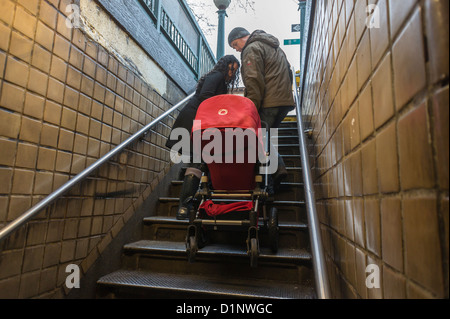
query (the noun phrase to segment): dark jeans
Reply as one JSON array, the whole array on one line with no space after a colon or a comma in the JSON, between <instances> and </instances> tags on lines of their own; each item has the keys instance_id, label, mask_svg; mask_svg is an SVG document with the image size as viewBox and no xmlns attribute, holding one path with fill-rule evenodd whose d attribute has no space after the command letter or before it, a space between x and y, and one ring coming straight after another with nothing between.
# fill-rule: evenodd
<instances>
[{"instance_id":1,"label":"dark jeans","mask_svg":"<svg viewBox=\"0 0 450 319\"><path fill-rule=\"evenodd\" d=\"M268 128L279 128L281 123L288 113L295 108L292 106L282 106L278 107L266 108L262 108L258 111L262 122L264 122L265 122ZM285 166L284 162L282 158L276 151L272 145L271 152L276 152L278 156L278 167L276 173L273 175L277 175L280 171L285 170ZM263 128L264 124L262 123Z\"/></svg>"},{"instance_id":2,"label":"dark jeans","mask_svg":"<svg viewBox=\"0 0 450 319\"><path fill-rule=\"evenodd\" d=\"M288 113L294 109L294 107L292 106L282 106L278 107L266 108L261 108L259 111L259 116L260 114L261 121L267 123L268 127L271 128L279 128L281 123Z\"/></svg>"}]
</instances>

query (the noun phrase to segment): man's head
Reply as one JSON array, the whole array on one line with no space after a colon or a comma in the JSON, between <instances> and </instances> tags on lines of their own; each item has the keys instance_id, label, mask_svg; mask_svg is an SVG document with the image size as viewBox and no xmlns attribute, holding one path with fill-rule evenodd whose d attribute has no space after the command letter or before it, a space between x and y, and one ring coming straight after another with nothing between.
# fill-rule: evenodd
<instances>
[{"instance_id":1,"label":"man's head","mask_svg":"<svg viewBox=\"0 0 450 319\"><path fill-rule=\"evenodd\" d=\"M250 35L250 33L245 29L241 27L236 27L229 33L228 40L230 46L234 49L239 52L241 52L245 45Z\"/></svg>"}]
</instances>

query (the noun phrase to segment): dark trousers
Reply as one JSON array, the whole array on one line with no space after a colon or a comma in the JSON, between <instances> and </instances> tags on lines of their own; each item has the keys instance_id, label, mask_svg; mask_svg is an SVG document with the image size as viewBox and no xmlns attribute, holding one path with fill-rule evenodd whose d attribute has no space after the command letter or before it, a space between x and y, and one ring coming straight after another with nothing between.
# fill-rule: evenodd
<instances>
[{"instance_id":1,"label":"dark trousers","mask_svg":"<svg viewBox=\"0 0 450 319\"><path fill-rule=\"evenodd\" d=\"M279 106L281 107L262 108L259 110L259 114L262 122L265 122L268 126L270 128L279 128L281 123L288 113L294 109L294 107L292 106Z\"/></svg>"},{"instance_id":2,"label":"dark trousers","mask_svg":"<svg viewBox=\"0 0 450 319\"><path fill-rule=\"evenodd\" d=\"M279 106L281 107L262 108L258 111L262 122L263 122L268 126L265 128L280 128L281 123L288 113L295 108L292 106ZM278 157L278 167L275 175L281 171L281 170L285 170L285 165L283 160L281 156L276 151L272 145L271 152L276 152ZM265 125L262 123L263 128Z\"/></svg>"}]
</instances>

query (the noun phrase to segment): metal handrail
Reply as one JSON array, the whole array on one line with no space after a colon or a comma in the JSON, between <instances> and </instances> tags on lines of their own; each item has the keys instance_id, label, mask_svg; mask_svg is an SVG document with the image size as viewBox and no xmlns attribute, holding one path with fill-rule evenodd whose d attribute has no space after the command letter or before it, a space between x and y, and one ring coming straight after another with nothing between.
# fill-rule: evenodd
<instances>
[{"instance_id":1,"label":"metal handrail","mask_svg":"<svg viewBox=\"0 0 450 319\"><path fill-rule=\"evenodd\" d=\"M40 211L48 206L68 191L77 184L86 178L97 169L123 150L132 143L148 132L151 128L162 120L168 115L188 101L195 93L194 92L155 119L150 123L106 154L66 183L50 194L34 206L0 230L0 241L8 237L13 232L40 212Z\"/></svg>"},{"instance_id":2,"label":"metal handrail","mask_svg":"<svg viewBox=\"0 0 450 319\"><path fill-rule=\"evenodd\" d=\"M294 93L296 106L297 120L297 124L299 139L299 145L305 194L305 198L309 227L309 232L311 240L311 247L315 277L316 291L319 299L330 299L330 291L328 278L322 243L320 227L320 222L317 215L313 185L309 161L309 156L306 145L306 141L298 93L297 84L294 76Z\"/></svg>"}]
</instances>

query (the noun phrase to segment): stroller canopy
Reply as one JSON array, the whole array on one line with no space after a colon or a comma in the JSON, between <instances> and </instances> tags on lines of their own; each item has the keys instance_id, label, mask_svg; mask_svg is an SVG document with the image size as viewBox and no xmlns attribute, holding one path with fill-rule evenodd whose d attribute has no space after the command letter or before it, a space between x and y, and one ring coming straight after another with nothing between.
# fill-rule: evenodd
<instances>
[{"instance_id":1,"label":"stroller canopy","mask_svg":"<svg viewBox=\"0 0 450 319\"><path fill-rule=\"evenodd\" d=\"M198 108L192 132L194 137L195 132L205 132L217 129L220 133L220 141L218 149L207 146L208 141L202 137L201 147L210 150L206 154L197 149L194 142L194 154L202 154L202 159L208 166L214 190L246 190L253 189L255 185L254 178L257 159L258 149L263 150L258 145L262 145L259 129L261 125L259 114L253 102L245 97L234 95L218 95L204 101ZM230 131L241 130L233 138L233 142L229 146L226 136ZM238 143L239 139L243 143ZM246 134L248 138L244 138Z\"/></svg>"},{"instance_id":2,"label":"stroller canopy","mask_svg":"<svg viewBox=\"0 0 450 319\"><path fill-rule=\"evenodd\" d=\"M208 99L201 103L197 111L195 120L201 120L201 128L198 124L194 126L192 131L203 130L210 128L232 128L253 129L256 133L261 126L260 118L257 110L254 104L250 99L240 96L228 94L226 95L219 95Z\"/></svg>"}]
</instances>

